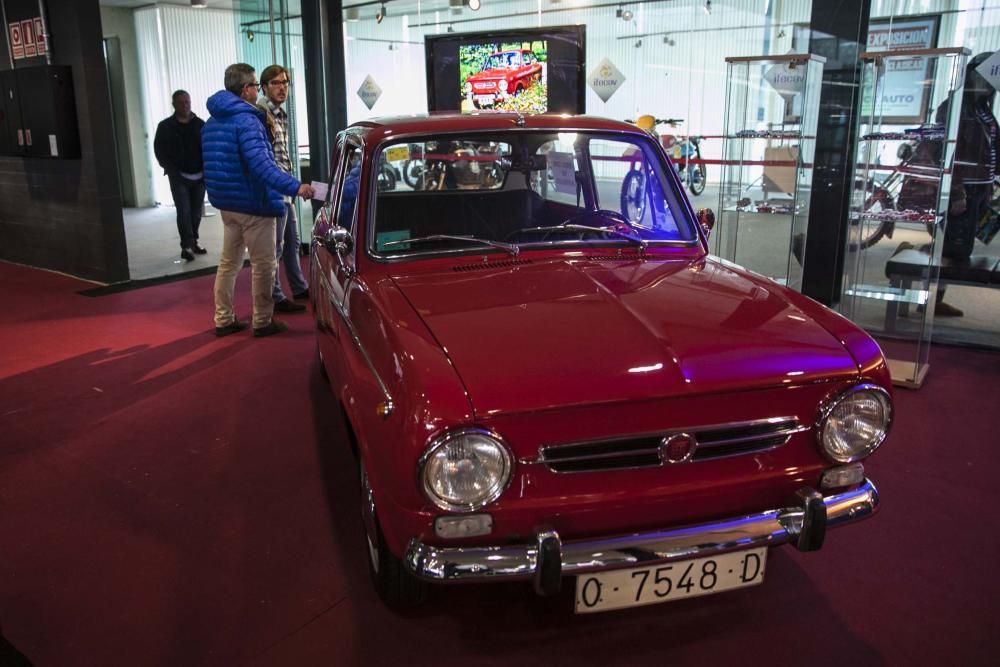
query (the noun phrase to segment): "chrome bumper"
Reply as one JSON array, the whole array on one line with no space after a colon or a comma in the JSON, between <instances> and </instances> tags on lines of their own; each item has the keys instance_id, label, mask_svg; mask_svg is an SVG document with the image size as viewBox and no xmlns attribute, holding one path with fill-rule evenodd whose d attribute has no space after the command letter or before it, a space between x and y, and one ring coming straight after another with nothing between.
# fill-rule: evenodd
<instances>
[{"instance_id":1,"label":"chrome bumper","mask_svg":"<svg viewBox=\"0 0 1000 667\"><path fill-rule=\"evenodd\" d=\"M438 583L491 580L533 580L539 593L550 593L557 589L559 577L604 570L643 566L707 556L731 551L793 542L801 550L813 550L821 546L826 529L868 518L876 512L879 504L878 491L867 478L857 489L824 497L809 489L798 492L802 505L687 527L607 538L561 542L554 531L540 532L535 544L495 547L442 548L424 544L415 538L409 544L403 559L407 566L418 578Z\"/></svg>"}]
</instances>

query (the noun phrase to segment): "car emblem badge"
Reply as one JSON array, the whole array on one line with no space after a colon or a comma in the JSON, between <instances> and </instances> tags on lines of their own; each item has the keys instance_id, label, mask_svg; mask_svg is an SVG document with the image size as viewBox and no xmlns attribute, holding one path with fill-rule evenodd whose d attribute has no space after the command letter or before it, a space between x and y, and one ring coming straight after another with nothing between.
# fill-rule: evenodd
<instances>
[{"instance_id":1,"label":"car emblem badge","mask_svg":"<svg viewBox=\"0 0 1000 667\"><path fill-rule=\"evenodd\" d=\"M689 461L693 456L697 448L697 442L694 436L686 433L680 433L665 437L661 440L658 451L660 460L664 464L677 464Z\"/></svg>"}]
</instances>

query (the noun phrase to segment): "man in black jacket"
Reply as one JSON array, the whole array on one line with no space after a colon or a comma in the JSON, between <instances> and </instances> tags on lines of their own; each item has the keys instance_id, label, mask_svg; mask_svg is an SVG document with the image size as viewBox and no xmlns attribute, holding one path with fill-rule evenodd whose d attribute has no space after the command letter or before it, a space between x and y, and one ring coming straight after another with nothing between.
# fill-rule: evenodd
<instances>
[{"instance_id":1,"label":"man in black jacket","mask_svg":"<svg viewBox=\"0 0 1000 667\"><path fill-rule=\"evenodd\" d=\"M169 179L171 192L175 204L182 259L193 261L196 255L208 252L198 244L198 232L202 215L205 192L201 138L201 130L205 122L191 112L190 94L183 90L177 90L171 95L175 113L159 123L154 140L154 153Z\"/></svg>"}]
</instances>

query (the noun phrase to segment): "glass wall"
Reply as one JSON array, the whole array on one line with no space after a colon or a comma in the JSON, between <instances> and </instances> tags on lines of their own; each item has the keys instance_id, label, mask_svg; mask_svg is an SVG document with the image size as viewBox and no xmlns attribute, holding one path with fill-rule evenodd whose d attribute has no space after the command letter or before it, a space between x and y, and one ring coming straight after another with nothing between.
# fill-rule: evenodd
<instances>
[{"instance_id":1,"label":"glass wall","mask_svg":"<svg viewBox=\"0 0 1000 667\"><path fill-rule=\"evenodd\" d=\"M939 113L948 85L949 68L928 66L935 58L915 59L886 73L880 105L884 115L879 131L881 153L870 157L872 177L855 183L855 202L866 206L866 224L851 232L845 255L857 274L844 285L858 294L844 295L853 320L880 336L890 354L897 338L906 339L920 329L925 304L900 308L893 304L893 286L914 278L908 272L911 263L943 255L942 260L922 262L941 272L936 300L932 290L922 298L935 300L932 341L1000 347L1000 262L1000 241L990 237L990 229L1000 228L1000 191L994 191L997 144L989 139L990 115L996 116L998 79L988 75L985 83L971 74L979 62L1000 48L1000 2L992 0L873 0L867 50L967 47L972 65L964 71L966 83L985 87L980 102L961 111L957 143L946 148L955 150L955 162L950 173L953 183L946 194L948 212L931 229L919 215L922 165L937 149L934 130L944 122ZM973 231L967 243L962 243L962 229ZM856 255L864 255L864 263L849 261Z\"/></svg>"},{"instance_id":2,"label":"glass wall","mask_svg":"<svg viewBox=\"0 0 1000 667\"><path fill-rule=\"evenodd\" d=\"M209 116L206 106L207 98L222 88L225 68L231 63L244 62L251 64L259 72L272 63L284 64L291 71L293 86L286 109L292 119L289 140L293 163L298 169L308 165L308 129L306 111L300 0L235 0L232 9L194 9L186 6L160 5L139 8L134 12L143 89L145 129L148 137L154 137L157 123L173 113L170 96L174 90L183 89L190 92L193 112L205 120ZM150 153L150 165L155 201L165 204L172 202L168 180ZM308 228L309 220L304 225L300 214L300 227Z\"/></svg>"}]
</instances>

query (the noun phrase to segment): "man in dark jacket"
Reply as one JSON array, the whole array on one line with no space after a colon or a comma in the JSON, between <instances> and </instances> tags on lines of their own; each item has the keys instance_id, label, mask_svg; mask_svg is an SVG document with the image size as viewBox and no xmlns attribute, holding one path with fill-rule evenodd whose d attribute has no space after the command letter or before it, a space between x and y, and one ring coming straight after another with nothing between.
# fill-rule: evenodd
<instances>
[{"instance_id":1,"label":"man in dark jacket","mask_svg":"<svg viewBox=\"0 0 1000 667\"><path fill-rule=\"evenodd\" d=\"M188 261L195 260L195 254L204 254L208 252L198 244L199 230L205 193L201 140L201 131L205 123L191 111L190 95L185 90L176 90L172 96L172 103L175 113L159 123L154 140L154 154L169 180L172 197L176 208L177 225L180 238L181 257Z\"/></svg>"},{"instance_id":2,"label":"man in dark jacket","mask_svg":"<svg viewBox=\"0 0 1000 667\"><path fill-rule=\"evenodd\" d=\"M254 105L259 89L254 67L241 63L227 67L224 79L225 89L212 95L206 104L211 115L202 132L205 180L210 201L220 212L224 226L223 244L215 284L215 332L218 337L244 330L248 324L236 318L233 308L233 293L237 274L242 264L244 247L249 251L252 271L253 336L266 336L287 331L287 325L272 318L274 305L271 293L275 267L275 218L285 212L283 196L313 197L312 187L279 170L275 162L272 147L265 130L263 113Z\"/></svg>"}]
</instances>

